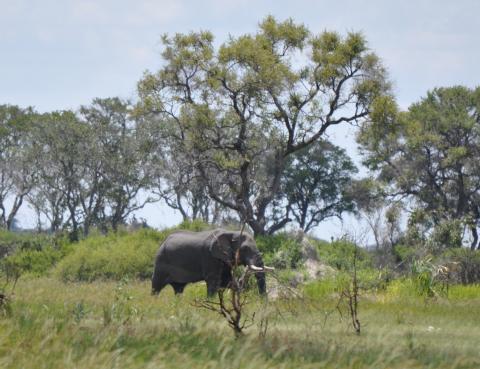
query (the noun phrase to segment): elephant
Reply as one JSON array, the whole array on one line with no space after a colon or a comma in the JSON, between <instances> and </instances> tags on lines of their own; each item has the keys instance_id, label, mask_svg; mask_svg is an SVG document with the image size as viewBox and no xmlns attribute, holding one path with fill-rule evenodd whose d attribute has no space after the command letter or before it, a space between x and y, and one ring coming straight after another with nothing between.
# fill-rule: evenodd
<instances>
[{"instance_id":1,"label":"elephant","mask_svg":"<svg viewBox=\"0 0 480 369\"><path fill-rule=\"evenodd\" d=\"M219 229L198 232L178 231L169 235L161 245L155 257L154 268L152 279L152 295L158 295L163 288L169 284L173 287L175 294L181 294L187 284L206 280L207 288L207 294L210 298L221 288L228 287L232 277L231 270L236 265L243 265L248 267L255 275L259 292L262 296L266 294L265 272L274 269L265 266L260 253L252 236L242 232Z\"/></svg>"}]
</instances>

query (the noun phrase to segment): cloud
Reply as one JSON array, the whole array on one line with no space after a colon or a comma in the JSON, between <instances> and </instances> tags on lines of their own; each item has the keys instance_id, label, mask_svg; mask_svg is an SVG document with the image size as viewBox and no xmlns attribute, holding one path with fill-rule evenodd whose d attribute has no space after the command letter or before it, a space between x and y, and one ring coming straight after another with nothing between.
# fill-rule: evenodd
<instances>
[{"instance_id":1,"label":"cloud","mask_svg":"<svg viewBox=\"0 0 480 369\"><path fill-rule=\"evenodd\" d=\"M150 24L157 24L157 26L174 22L176 17L181 16L183 9L183 5L182 1L168 0L157 1L153 0L139 0L135 1L127 0L109 0L99 1L88 0L84 1L74 1L72 5L71 12L75 20L80 23L84 23L100 25L105 25L131 27L143 27Z\"/></svg>"}]
</instances>

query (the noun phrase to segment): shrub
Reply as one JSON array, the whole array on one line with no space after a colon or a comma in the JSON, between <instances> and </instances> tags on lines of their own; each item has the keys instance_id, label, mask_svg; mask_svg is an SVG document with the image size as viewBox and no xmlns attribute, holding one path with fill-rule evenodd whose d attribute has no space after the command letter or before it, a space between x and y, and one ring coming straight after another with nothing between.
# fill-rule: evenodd
<instances>
[{"instance_id":1,"label":"shrub","mask_svg":"<svg viewBox=\"0 0 480 369\"><path fill-rule=\"evenodd\" d=\"M24 233L16 233L0 229L0 258L5 256L10 255L20 250L42 250L45 246L54 244L56 239L60 239L60 236L56 236L44 234Z\"/></svg>"},{"instance_id":2,"label":"shrub","mask_svg":"<svg viewBox=\"0 0 480 369\"><path fill-rule=\"evenodd\" d=\"M160 244L170 232L168 231L161 232L150 229L143 229L135 232L124 234L114 233L103 236L92 236L78 243L73 252L62 260L56 267L56 274L64 281L91 281L99 279L106 280L120 280L125 277L142 278L150 278L153 270L153 258Z\"/></svg>"},{"instance_id":3,"label":"shrub","mask_svg":"<svg viewBox=\"0 0 480 369\"><path fill-rule=\"evenodd\" d=\"M467 248L448 249L439 257L440 263L447 266L449 269L449 276L452 282L465 284L480 283L480 251L478 250L473 251Z\"/></svg>"},{"instance_id":4,"label":"shrub","mask_svg":"<svg viewBox=\"0 0 480 369\"><path fill-rule=\"evenodd\" d=\"M8 249L6 256L0 261L0 269L7 278L15 278L22 274L28 273L37 276L45 275L55 264L71 251L72 247L67 238L62 235L28 234L17 234L10 232L0 232L0 242L3 250Z\"/></svg>"},{"instance_id":5,"label":"shrub","mask_svg":"<svg viewBox=\"0 0 480 369\"><path fill-rule=\"evenodd\" d=\"M332 277L323 280L315 281L310 282L304 285L303 290L306 297L316 300L331 296L337 291L337 285L336 278Z\"/></svg>"},{"instance_id":6,"label":"shrub","mask_svg":"<svg viewBox=\"0 0 480 369\"><path fill-rule=\"evenodd\" d=\"M432 263L430 259L423 259L414 261L411 272L412 276L412 280L415 290L419 296L426 297L433 297L437 295L438 291L442 292L438 289L439 285L435 279L436 275L436 266Z\"/></svg>"},{"instance_id":7,"label":"shrub","mask_svg":"<svg viewBox=\"0 0 480 369\"><path fill-rule=\"evenodd\" d=\"M301 244L297 240L286 233L282 233L270 236L258 236L256 239L257 246L262 253L265 264L272 265L277 268L296 268L300 266L303 257Z\"/></svg>"},{"instance_id":8,"label":"shrub","mask_svg":"<svg viewBox=\"0 0 480 369\"><path fill-rule=\"evenodd\" d=\"M193 219L195 220L188 221L184 221L174 228L184 230L195 232L208 230L213 228L213 226L199 219Z\"/></svg>"},{"instance_id":9,"label":"shrub","mask_svg":"<svg viewBox=\"0 0 480 369\"><path fill-rule=\"evenodd\" d=\"M64 255L62 251L50 246L48 246L41 250L22 250L4 259L2 262L5 272L8 275L18 273L22 274L27 273L37 276L45 275Z\"/></svg>"},{"instance_id":10,"label":"shrub","mask_svg":"<svg viewBox=\"0 0 480 369\"><path fill-rule=\"evenodd\" d=\"M342 271L346 271L351 270L355 252L355 244L345 239L340 239L330 243L324 242L317 242L317 253L322 261L335 268ZM373 261L371 255L364 248L357 247L357 270L373 267Z\"/></svg>"}]
</instances>

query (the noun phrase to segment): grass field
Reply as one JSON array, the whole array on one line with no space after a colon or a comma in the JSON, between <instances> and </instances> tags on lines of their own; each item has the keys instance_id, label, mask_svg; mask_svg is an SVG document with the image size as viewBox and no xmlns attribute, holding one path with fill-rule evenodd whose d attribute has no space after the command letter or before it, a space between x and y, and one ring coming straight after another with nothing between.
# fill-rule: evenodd
<instances>
[{"instance_id":1,"label":"grass field","mask_svg":"<svg viewBox=\"0 0 480 369\"><path fill-rule=\"evenodd\" d=\"M256 312L254 323L242 338L236 339L222 317L213 312L192 306L195 298L204 298L206 288L201 284L188 286L182 297L175 297L171 289L165 289L157 299L149 295L149 282L137 281L78 283L63 283L57 279L42 277L19 280L9 308L0 319L0 368L283 368L480 368L480 286L452 287L448 298L429 300L402 294L397 286L379 294L363 296L360 303L361 335L356 335L351 327L348 314L341 315L336 309L337 298L325 292L314 298L269 299L268 303L253 295L247 313ZM268 328L265 337L259 337L259 324L268 317Z\"/></svg>"}]
</instances>

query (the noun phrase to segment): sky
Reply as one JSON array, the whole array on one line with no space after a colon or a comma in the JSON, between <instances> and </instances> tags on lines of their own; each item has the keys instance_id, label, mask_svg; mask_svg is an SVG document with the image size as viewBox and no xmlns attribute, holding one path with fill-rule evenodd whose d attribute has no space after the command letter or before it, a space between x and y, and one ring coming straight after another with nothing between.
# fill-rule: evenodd
<instances>
[{"instance_id":1,"label":"sky","mask_svg":"<svg viewBox=\"0 0 480 369\"><path fill-rule=\"evenodd\" d=\"M279 20L291 18L297 23L303 23L315 34L329 29L344 34L351 31L359 31L363 33L371 49L381 58L389 73L400 108L405 109L435 87L458 85L473 87L480 85L480 0L407 0L403 1L379 0L304 0L286 1L238 0L234 1L222 0L195 1L173 0L0 0L0 103L34 107L41 112L66 109L76 109L81 105L89 104L94 97L118 97L135 99L136 85L146 70L155 71L161 66L161 35L203 30L211 31L219 43L232 36L255 32L258 24L266 15L273 15ZM180 217L162 206L154 204L139 214L158 227L170 225L179 221ZM345 148L358 164L360 161L353 139L353 130L345 128L330 134L335 143ZM326 238L339 235L350 224L333 221L322 226L316 231ZM19 216L23 226L29 225L31 217L26 207Z\"/></svg>"}]
</instances>

